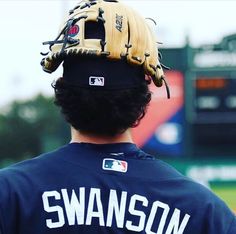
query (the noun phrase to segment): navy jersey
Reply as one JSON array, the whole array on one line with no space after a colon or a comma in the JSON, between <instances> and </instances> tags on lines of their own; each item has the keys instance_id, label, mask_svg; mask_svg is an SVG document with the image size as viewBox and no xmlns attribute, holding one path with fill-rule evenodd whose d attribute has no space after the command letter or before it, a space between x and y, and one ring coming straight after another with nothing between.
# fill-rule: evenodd
<instances>
[{"instance_id":1,"label":"navy jersey","mask_svg":"<svg viewBox=\"0 0 236 234\"><path fill-rule=\"evenodd\" d=\"M223 202L206 188L185 177L168 165L139 150L134 144L126 143L103 145L98 145L83 143L72 143L53 152L45 154L30 160L24 161L4 169L0 170L0 228L2 234L51 234L100 233L122 233L177 234L236 234L236 221L235 217Z\"/></svg>"}]
</instances>

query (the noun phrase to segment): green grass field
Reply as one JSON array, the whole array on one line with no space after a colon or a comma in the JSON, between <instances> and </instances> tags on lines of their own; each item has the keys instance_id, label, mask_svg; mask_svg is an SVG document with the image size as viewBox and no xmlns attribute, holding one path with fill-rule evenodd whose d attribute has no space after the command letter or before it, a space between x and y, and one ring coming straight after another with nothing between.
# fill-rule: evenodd
<instances>
[{"instance_id":1,"label":"green grass field","mask_svg":"<svg viewBox=\"0 0 236 234\"><path fill-rule=\"evenodd\" d=\"M233 186L229 185L211 185L211 188L216 195L217 195L226 202L226 203L236 214L236 185Z\"/></svg>"}]
</instances>

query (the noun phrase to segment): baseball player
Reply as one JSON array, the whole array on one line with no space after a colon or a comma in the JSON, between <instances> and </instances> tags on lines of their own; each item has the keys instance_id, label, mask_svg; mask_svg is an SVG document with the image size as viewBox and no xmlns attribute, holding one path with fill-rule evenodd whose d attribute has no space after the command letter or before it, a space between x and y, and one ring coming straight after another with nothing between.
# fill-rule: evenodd
<instances>
[{"instance_id":1,"label":"baseball player","mask_svg":"<svg viewBox=\"0 0 236 234\"><path fill-rule=\"evenodd\" d=\"M136 127L144 115L151 98L148 84L153 81L158 87L166 83L162 67L159 61L156 38L144 19L132 9L115 0L84 0L71 10L63 23L56 39L43 43L49 45L50 52L45 54L41 64L45 71L52 72L63 62L63 76L57 80L53 86L55 90L55 102L60 108L67 122L71 125L72 135L70 143L54 151L11 166L0 171L0 226L1 234L41 234L110 233L187 234L236 234L236 219L225 203L204 187L183 176L170 166L139 149L132 141L129 128Z\"/></svg>"}]
</instances>

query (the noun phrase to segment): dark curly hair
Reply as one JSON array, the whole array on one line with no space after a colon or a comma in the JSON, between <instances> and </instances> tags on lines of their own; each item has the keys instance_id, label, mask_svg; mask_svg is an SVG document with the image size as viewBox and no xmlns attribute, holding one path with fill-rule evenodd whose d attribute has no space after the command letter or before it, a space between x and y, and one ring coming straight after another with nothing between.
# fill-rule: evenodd
<instances>
[{"instance_id":1,"label":"dark curly hair","mask_svg":"<svg viewBox=\"0 0 236 234\"><path fill-rule=\"evenodd\" d=\"M131 127L136 127L145 115L147 107L151 99L151 93L148 87L148 82L144 80L140 86L136 88L120 90L103 90L82 88L77 86L73 86L67 83L64 78L60 78L52 85L55 91L55 104L61 108L61 111L65 117L66 121L76 129L83 133L91 134L99 136L114 136L125 131Z\"/></svg>"}]
</instances>

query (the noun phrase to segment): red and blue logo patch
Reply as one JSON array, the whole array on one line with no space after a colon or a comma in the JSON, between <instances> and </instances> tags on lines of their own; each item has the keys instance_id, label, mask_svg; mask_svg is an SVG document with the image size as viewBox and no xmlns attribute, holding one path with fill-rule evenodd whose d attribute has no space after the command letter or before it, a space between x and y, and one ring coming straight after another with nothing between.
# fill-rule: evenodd
<instances>
[{"instance_id":1,"label":"red and blue logo patch","mask_svg":"<svg viewBox=\"0 0 236 234\"><path fill-rule=\"evenodd\" d=\"M69 35L69 36L73 37L77 35L78 34L80 30L78 25L75 25L71 27L68 33Z\"/></svg>"},{"instance_id":2,"label":"red and blue logo patch","mask_svg":"<svg viewBox=\"0 0 236 234\"><path fill-rule=\"evenodd\" d=\"M103 167L102 165L103 170L115 171L120 172L126 173L128 168L128 163L125 161L114 159L109 158L105 158L103 161Z\"/></svg>"}]
</instances>

